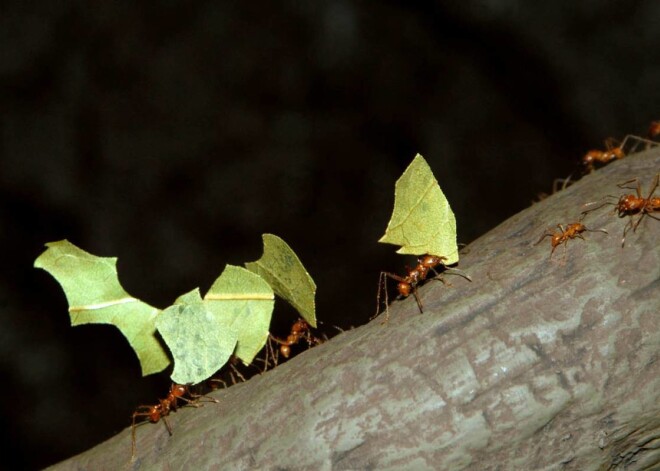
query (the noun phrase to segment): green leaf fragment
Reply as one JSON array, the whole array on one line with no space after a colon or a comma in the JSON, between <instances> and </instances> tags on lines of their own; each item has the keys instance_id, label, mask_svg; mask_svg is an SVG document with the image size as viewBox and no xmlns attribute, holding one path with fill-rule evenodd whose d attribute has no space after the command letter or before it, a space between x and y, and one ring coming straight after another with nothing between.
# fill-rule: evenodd
<instances>
[{"instance_id":1,"label":"green leaf fragment","mask_svg":"<svg viewBox=\"0 0 660 471\"><path fill-rule=\"evenodd\" d=\"M174 304L163 311L156 321L156 326L172 353L174 360L174 368L171 378L176 384L196 384L208 378L225 364L234 351L238 337L237 332L221 317L216 316L208 307L208 303L202 300L198 288L177 298Z\"/></svg>"},{"instance_id":2,"label":"green leaf fragment","mask_svg":"<svg viewBox=\"0 0 660 471\"><path fill-rule=\"evenodd\" d=\"M274 293L270 286L259 276L241 267L227 265L220 277L215 281L205 296L204 301L206 308L215 315L216 320L222 325L229 325L237 334L237 343L235 355L246 364L250 364L266 343L269 333L269 327L274 306Z\"/></svg>"},{"instance_id":3,"label":"green leaf fragment","mask_svg":"<svg viewBox=\"0 0 660 471\"><path fill-rule=\"evenodd\" d=\"M35 260L34 266L45 270L53 276L63 288L68 302L72 326L92 323L113 324L120 330L136 353L140 362L143 376L159 372L166 368L170 362L168 356L155 335L155 319L161 311L131 296L124 290L119 282L116 267L117 258L111 257L97 257L82 250L66 240L46 244L47 250Z\"/></svg>"},{"instance_id":4,"label":"green leaf fragment","mask_svg":"<svg viewBox=\"0 0 660 471\"><path fill-rule=\"evenodd\" d=\"M300 260L290 246L280 238L271 234L263 234L264 253L258 261L245 263L247 269L263 278L273 289L277 295L289 302L312 327L316 327L315 302L316 285L311 277L304 267Z\"/></svg>"},{"instance_id":5,"label":"green leaf fragment","mask_svg":"<svg viewBox=\"0 0 660 471\"><path fill-rule=\"evenodd\" d=\"M394 209L385 234L378 242L402 246L396 253L420 255L428 254L445 257L444 265L451 265L459 261L456 234L456 220L448 201L443 193L428 164L421 155L417 154L413 161L397 181L395 187L395 200Z\"/></svg>"}]
</instances>

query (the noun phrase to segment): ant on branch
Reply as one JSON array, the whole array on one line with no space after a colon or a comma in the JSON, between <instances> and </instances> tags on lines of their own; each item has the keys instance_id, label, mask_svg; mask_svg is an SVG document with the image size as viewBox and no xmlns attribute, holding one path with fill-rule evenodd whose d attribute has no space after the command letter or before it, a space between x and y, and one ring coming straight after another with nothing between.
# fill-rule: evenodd
<instances>
[{"instance_id":1,"label":"ant on branch","mask_svg":"<svg viewBox=\"0 0 660 471\"><path fill-rule=\"evenodd\" d=\"M198 403L203 396L193 395L188 386L173 383L170 388L168 395L165 399L159 399L159 404L153 405L140 405L132 415L132 452L131 457L134 458L136 449L136 427L142 423L146 423L146 421L136 423L137 417L146 417L150 423L157 423L161 418L165 425L170 436L172 435L172 429L167 419L170 412L177 410L179 400L186 402L189 406L198 407L202 405ZM209 402L217 403L218 401L212 398L207 398ZM187 393L191 399L184 397Z\"/></svg>"},{"instance_id":2,"label":"ant on branch","mask_svg":"<svg viewBox=\"0 0 660 471\"><path fill-rule=\"evenodd\" d=\"M397 288L398 294L397 299L408 297L411 293L415 297L420 313L423 313L423 306L417 292L418 285L427 279L429 271L432 271L436 276L432 278L440 281L444 284L447 284L435 268L439 266L445 271L450 274L449 270L454 271L459 275L472 282L470 277L459 270L446 267L443 262L447 257L427 254L418 259L418 263L414 268L406 267L408 273L404 276L400 276L396 274L388 272L381 272L379 278L377 297L377 304L376 317L380 308L380 295L383 288L385 295L386 317L385 322L389 320L388 299L388 292L386 284L387 277L398 282Z\"/></svg>"},{"instance_id":3,"label":"ant on branch","mask_svg":"<svg viewBox=\"0 0 660 471\"><path fill-rule=\"evenodd\" d=\"M630 187L625 187L626 184L637 181L636 191L636 195L631 194L623 195L620 197L615 207L619 217L630 216L630 219L624 228L622 243L622 247L624 246L626 234L632 228L634 233L645 216L648 216L653 219L660 220L660 218L655 217L651 213L660 211L660 197L653 197L660 181L660 174L657 174L646 199L642 195L641 184L637 178L628 181L618 185L619 188L624 188L633 189ZM635 223L633 215L639 215Z\"/></svg>"},{"instance_id":4,"label":"ant on branch","mask_svg":"<svg viewBox=\"0 0 660 471\"><path fill-rule=\"evenodd\" d=\"M273 336L271 336L274 341L280 345L279 351L284 358L289 358L291 351L291 346L298 344L302 339L306 340L309 346L318 345L324 341L312 335L311 331L311 327L304 319L300 318L292 325L290 333L285 340L281 340Z\"/></svg>"},{"instance_id":5,"label":"ant on branch","mask_svg":"<svg viewBox=\"0 0 660 471\"><path fill-rule=\"evenodd\" d=\"M539 244L545 237L551 237L551 244L552 248L550 258L551 258L556 248L560 245L564 245L564 253L565 255L568 242L571 239L579 238L585 240L581 233L588 232L602 232L608 235L608 232L604 229L588 229L585 225L580 222L570 223L566 228L560 224L556 224L560 231L561 232L552 232L548 229L535 244L535 245Z\"/></svg>"},{"instance_id":6,"label":"ant on branch","mask_svg":"<svg viewBox=\"0 0 660 471\"><path fill-rule=\"evenodd\" d=\"M594 170L594 165L597 163L602 164L606 164L616 159L620 159L626 156L622 148L622 145L615 146L615 142L612 138L608 138L605 142L606 150L590 150L582 157L582 163L586 170L590 172Z\"/></svg>"}]
</instances>

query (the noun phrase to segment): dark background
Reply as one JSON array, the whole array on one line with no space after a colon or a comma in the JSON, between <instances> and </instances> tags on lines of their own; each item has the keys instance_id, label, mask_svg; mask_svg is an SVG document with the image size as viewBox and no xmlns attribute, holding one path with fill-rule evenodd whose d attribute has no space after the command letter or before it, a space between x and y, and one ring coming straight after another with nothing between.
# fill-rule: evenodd
<instances>
[{"instance_id":1,"label":"dark background","mask_svg":"<svg viewBox=\"0 0 660 471\"><path fill-rule=\"evenodd\" d=\"M323 322L345 328L365 323L374 312L378 273L382 270L401 272L411 259L394 255L395 247L378 244L392 210L394 182L418 151L426 157L457 215L459 242L470 242L551 189L553 178L568 176L586 150L603 147L604 138L644 133L651 119L659 119L660 2L654 1L531 2L496 0L441 2L370 2L318 0L311 2L42 2L4 2L0 11L0 241L5 252L0 265L0 370L4 384L2 399L3 458L13 469L42 467L82 451L128 426L134 408L166 394L167 374L141 379L137 360L119 331L110 326L70 327L65 297L53 277L31 266L46 242L66 238L95 255L117 256L121 281L131 294L161 308L196 286L205 291L228 263L239 265L260 257L262 232L282 236L295 250L318 284L317 315ZM277 306L274 330L295 320L291 310Z\"/></svg>"}]
</instances>

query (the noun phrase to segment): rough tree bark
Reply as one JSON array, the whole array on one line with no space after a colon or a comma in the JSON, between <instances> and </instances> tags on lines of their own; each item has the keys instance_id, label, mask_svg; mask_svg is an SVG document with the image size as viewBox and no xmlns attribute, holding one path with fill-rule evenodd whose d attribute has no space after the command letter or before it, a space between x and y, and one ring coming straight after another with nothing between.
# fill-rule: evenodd
<instances>
[{"instance_id":1,"label":"rough tree bark","mask_svg":"<svg viewBox=\"0 0 660 471\"><path fill-rule=\"evenodd\" d=\"M550 260L550 240L534 245L546 228L577 221L585 203L624 193L616 184L639 176L645 193L660 167L660 148L617 161L516 215L467 247L459 266L473 277L471 283L457 276L448 277L451 287L432 281L419 290L426 311L421 315L413 298L391 305L389 323L383 326L380 319L340 335L261 376L214 394L222 402L195 409L185 407L169 418L175 432L170 438L161 423L138 428L138 458L130 463L130 428L87 452L52 467L57 470L176 469L257 469L334 470L357 469L529 470L660 469L660 249L660 222L647 217L621 248L622 231L628 219L619 219L609 205L589 213L584 222L589 228L606 228L610 235L592 231L558 249Z\"/></svg>"}]
</instances>

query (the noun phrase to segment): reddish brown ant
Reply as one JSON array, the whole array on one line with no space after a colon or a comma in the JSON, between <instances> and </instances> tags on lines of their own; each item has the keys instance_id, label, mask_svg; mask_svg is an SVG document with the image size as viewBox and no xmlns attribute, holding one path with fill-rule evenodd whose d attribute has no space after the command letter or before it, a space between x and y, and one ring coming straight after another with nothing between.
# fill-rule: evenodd
<instances>
[{"instance_id":1,"label":"reddish brown ant","mask_svg":"<svg viewBox=\"0 0 660 471\"><path fill-rule=\"evenodd\" d=\"M398 282L397 286L398 298L406 298L412 293L416 300L420 313L423 313L423 307L417 292L418 285L427 278L429 271L433 271L436 276L433 278L445 283L436 270L436 267L441 266L449 273L448 269L454 271L459 275L471 281L470 277L456 269L449 269L443 263L446 257L427 254L418 259L417 265L413 268L406 267L408 272L406 276L400 276L396 274L388 272L381 272L379 278L377 297L377 315L380 308L380 294L383 287L385 294L386 316L385 323L389 319L388 300L388 293L385 279L390 278Z\"/></svg>"},{"instance_id":2,"label":"reddish brown ant","mask_svg":"<svg viewBox=\"0 0 660 471\"><path fill-rule=\"evenodd\" d=\"M637 181L636 191L636 195L631 194L623 195L620 197L615 207L619 217L630 216L630 219L624 228L622 243L622 248L624 244L627 232L632 229L634 233L645 216L648 216L653 219L660 220L660 218L653 216L651 213L660 211L660 197L653 197L660 181L660 174L657 174L647 197L642 196L641 184L638 179L633 179L618 185L621 188L631 188L624 185ZM635 223L633 215L639 215Z\"/></svg>"},{"instance_id":3,"label":"reddish brown ant","mask_svg":"<svg viewBox=\"0 0 660 471\"><path fill-rule=\"evenodd\" d=\"M604 229L588 229L585 225L580 222L574 222L565 227L560 224L556 224L560 231L561 232L552 232L548 229L535 244L535 245L539 244L545 237L551 237L551 244L552 248L550 258L551 258L556 248L560 245L564 245L565 252L569 240L572 239L579 238L585 240L581 233L588 232L598 232L609 233Z\"/></svg>"},{"instance_id":4,"label":"reddish brown ant","mask_svg":"<svg viewBox=\"0 0 660 471\"><path fill-rule=\"evenodd\" d=\"M304 319L300 318L292 325L290 333L286 340L281 340L275 337L271 338L280 345L279 351L284 358L289 358L291 351L291 346L298 344L301 340L305 339L310 347L314 345L322 343L322 340L312 335L311 331L311 327Z\"/></svg>"},{"instance_id":5,"label":"reddish brown ant","mask_svg":"<svg viewBox=\"0 0 660 471\"><path fill-rule=\"evenodd\" d=\"M652 121L649 128L648 133L648 135L649 139L653 139L657 136L660 135L660 121Z\"/></svg>"},{"instance_id":6,"label":"reddish brown ant","mask_svg":"<svg viewBox=\"0 0 660 471\"><path fill-rule=\"evenodd\" d=\"M660 174L657 174L647 197L643 197L641 188L641 184L637 178L625 182L617 185L620 188L636 189L636 194L627 194L621 195L616 203L605 202L595 208L589 210L583 211L582 215L608 204L614 205L614 209L619 217L629 216L630 219L624 228L622 242L622 247L624 246L626 236L631 228L634 233L645 216L648 216L653 219L660 220L659 218L650 213L652 213L660 211L660 197L652 197L660 183ZM633 188L625 185L637 181L637 186ZM635 215L639 215L636 221L634 218ZM584 206L587 206L595 203L588 203ZM616 198L613 195L608 197Z\"/></svg>"},{"instance_id":7,"label":"reddish brown ant","mask_svg":"<svg viewBox=\"0 0 660 471\"><path fill-rule=\"evenodd\" d=\"M197 403L201 396L193 395L188 386L173 383L166 398L164 399L159 399L159 404L155 405L140 405L132 415L132 453L131 455L134 459L136 448L136 427L141 424L136 422L137 417L146 417L149 422L156 423L162 419L170 436L172 435L172 429L167 419L167 415L171 412L177 410L179 400L183 401L192 406L197 407L202 405ZM206 398L211 402L219 402L214 398ZM192 399L184 397L187 393Z\"/></svg>"},{"instance_id":8,"label":"reddish brown ant","mask_svg":"<svg viewBox=\"0 0 660 471\"><path fill-rule=\"evenodd\" d=\"M610 138L605 141L606 149L605 151L601 150L590 150L582 157L582 163L586 169L586 170L590 172L594 170L594 165L597 163L602 164L606 164L613 160L622 158L626 155L623 150L621 145L617 146L614 145L614 140Z\"/></svg>"}]
</instances>

